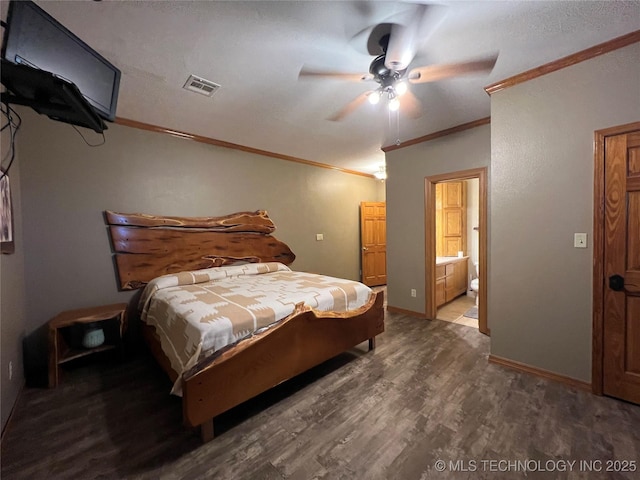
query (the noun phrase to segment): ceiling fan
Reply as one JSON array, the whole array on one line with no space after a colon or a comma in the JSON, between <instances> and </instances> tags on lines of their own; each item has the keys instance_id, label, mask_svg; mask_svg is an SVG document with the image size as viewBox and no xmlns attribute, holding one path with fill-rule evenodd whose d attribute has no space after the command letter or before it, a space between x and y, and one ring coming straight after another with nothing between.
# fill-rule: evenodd
<instances>
[{"instance_id":1,"label":"ceiling fan","mask_svg":"<svg viewBox=\"0 0 640 480\"><path fill-rule=\"evenodd\" d=\"M376 56L370 65L368 74L316 70L303 66L299 74L299 78L331 78L352 81L374 81L379 84L375 89L364 92L346 105L328 120L338 121L343 119L368 100L371 104L376 104L382 99L388 99L388 110L395 111L400 109L411 118L419 118L422 114L421 102L408 88L408 83L417 84L436 81L474 73L487 73L492 70L498 58L497 54L469 61L456 63L419 66L409 69L409 65L413 60L424 32L424 27L429 5L418 4L406 24L394 23L380 23L372 29L368 39L368 52Z\"/></svg>"}]
</instances>

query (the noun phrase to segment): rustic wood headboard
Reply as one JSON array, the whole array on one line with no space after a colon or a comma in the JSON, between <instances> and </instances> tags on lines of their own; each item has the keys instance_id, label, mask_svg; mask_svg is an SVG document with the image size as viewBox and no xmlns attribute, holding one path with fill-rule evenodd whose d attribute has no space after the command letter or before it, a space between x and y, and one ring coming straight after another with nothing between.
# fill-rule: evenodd
<instances>
[{"instance_id":1,"label":"rustic wood headboard","mask_svg":"<svg viewBox=\"0 0 640 480\"><path fill-rule=\"evenodd\" d=\"M157 216L137 213L127 214L105 211L105 217L112 243L120 288L125 291L140 288L154 278L166 274L233 264L239 262L263 262L276 261L289 265L295 260L295 256L288 246L270 235L276 229L266 211L241 212L219 217L179 217Z\"/></svg>"}]
</instances>

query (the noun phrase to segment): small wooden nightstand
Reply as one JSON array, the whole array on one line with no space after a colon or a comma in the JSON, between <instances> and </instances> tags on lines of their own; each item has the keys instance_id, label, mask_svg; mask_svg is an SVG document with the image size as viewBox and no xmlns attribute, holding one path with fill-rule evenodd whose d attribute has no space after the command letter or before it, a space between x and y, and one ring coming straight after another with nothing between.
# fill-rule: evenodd
<instances>
[{"instance_id":1,"label":"small wooden nightstand","mask_svg":"<svg viewBox=\"0 0 640 480\"><path fill-rule=\"evenodd\" d=\"M124 351L123 336L127 328L127 303L115 304L97 307L66 311L59 314L48 322L49 337L49 388L54 388L58 386L60 365L66 362L95 353L112 349L120 349L124 358ZM99 346L92 348L79 347L70 340L73 336L73 328L80 324L85 324L95 322L104 322L105 342Z\"/></svg>"}]
</instances>

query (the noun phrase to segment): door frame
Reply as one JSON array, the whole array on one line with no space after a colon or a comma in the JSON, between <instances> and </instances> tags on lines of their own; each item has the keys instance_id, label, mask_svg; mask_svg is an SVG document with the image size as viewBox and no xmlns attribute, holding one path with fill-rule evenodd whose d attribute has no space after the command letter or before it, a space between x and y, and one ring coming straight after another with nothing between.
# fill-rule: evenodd
<instances>
[{"instance_id":1,"label":"door frame","mask_svg":"<svg viewBox=\"0 0 640 480\"><path fill-rule=\"evenodd\" d=\"M593 224L593 297L592 352L592 393L603 396L604 368L603 370L604 354L604 294L605 284L604 273L605 189L605 138L612 136L620 135L640 130L640 121L600 130L594 131L594 191Z\"/></svg>"},{"instance_id":2,"label":"door frame","mask_svg":"<svg viewBox=\"0 0 640 480\"><path fill-rule=\"evenodd\" d=\"M475 178L479 179L479 257L480 271L478 272L480 288L478 293L479 331L487 335L490 334L487 316L487 292L488 288L487 275L488 266L487 257L488 219L488 184L488 167L477 168L425 177L425 313L427 318L436 319L437 310L435 295L436 270L435 266L436 258L436 239L435 184L443 181L466 180Z\"/></svg>"}]
</instances>

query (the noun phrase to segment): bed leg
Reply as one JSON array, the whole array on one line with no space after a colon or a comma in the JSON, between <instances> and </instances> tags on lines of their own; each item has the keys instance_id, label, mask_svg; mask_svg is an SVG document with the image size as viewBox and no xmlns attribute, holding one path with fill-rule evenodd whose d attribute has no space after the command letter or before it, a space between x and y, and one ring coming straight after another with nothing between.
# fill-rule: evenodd
<instances>
[{"instance_id":1,"label":"bed leg","mask_svg":"<svg viewBox=\"0 0 640 480\"><path fill-rule=\"evenodd\" d=\"M206 443L214 439L214 431L213 418L200 425L200 430L202 442Z\"/></svg>"},{"instance_id":2,"label":"bed leg","mask_svg":"<svg viewBox=\"0 0 640 480\"><path fill-rule=\"evenodd\" d=\"M373 337L368 340L369 346L369 351L374 350L376 345L376 339L377 338Z\"/></svg>"}]
</instances>

